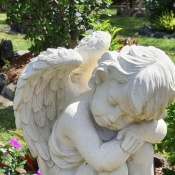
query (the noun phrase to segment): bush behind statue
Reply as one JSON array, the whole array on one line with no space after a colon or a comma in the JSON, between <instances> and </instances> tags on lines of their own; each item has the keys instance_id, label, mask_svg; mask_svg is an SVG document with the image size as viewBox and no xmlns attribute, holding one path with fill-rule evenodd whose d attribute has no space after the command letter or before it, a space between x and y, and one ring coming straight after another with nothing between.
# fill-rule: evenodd
<instances>
[{"instance_id":1,"label":"bush behind statue","mask_svg":"<svg viewBox=\"0 0 175 175\"><path fill-rule=\"evenodd\" d=\"M8 0L8 5L10 8L7 12L7 22L9 23L14 22L23 25L27 22L30 23L30 28L27 32L25 38L33 42L32 46L29 50L36 55L50 47L53 48L60 46L61 47L73 48L77 45L80 33L84 33L85 30L90 28L89 22L94 22L98 15L92 15L91 12L94 11L98 11L107 7L111 4L112 0L89 0L91 1L85 0L59 0L61 1L53 0L50 1L46 0L29 0L31 1L25 0Z\"/></svg>"},{"instance_id":2,"label":"bush behind statue","mask_svg":"<svg viewBox=\"0 0 175 175\"><path fill-rule=\"evenodd\" d=\"M146 8L147 14L147 16L149 20L152 25L154 24L154 21L157 16L161 16L162 14L162 12L174 10L173 11L175 14L175 1L173 0L150 0L152 1L148 0L150 1L146 0L143 0L143 2Z\"/></svg>"},{"instance_id":3,"label":"bush behind statue","mask_svg":"<svg viewBox=\"0 0 175 175\"><path fill-rule=\"evenodd\" d=\"M175 140L175 102L171 103L167 109L167 113L168 115L165 119L165 121L167 124L168 129L167 134L164 140L156 145L158 151L163 153L166 152L168 157L168 162L171 163L172 166L175 166L175 144L174 146Z\"/></svg>"}]
</instances>

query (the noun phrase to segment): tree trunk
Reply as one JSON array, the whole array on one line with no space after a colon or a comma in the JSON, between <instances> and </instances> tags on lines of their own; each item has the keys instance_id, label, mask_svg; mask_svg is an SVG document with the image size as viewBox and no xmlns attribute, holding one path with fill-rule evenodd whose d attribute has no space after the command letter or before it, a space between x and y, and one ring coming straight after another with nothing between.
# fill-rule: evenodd
<instances>
[{"instance_id":1,"label":"tree trunk","mask_svg":"<svg viewBox=\"0 0 175 175\"><path fill-rule=\"evenodd\" d=\"M70 35L70 39L68 43L69 48L73 48L72 49L76 47L78 44L78 39L79 37L76 24L75 23L75 19L74 15L76 15L72 12L74 12L74 2L75 4L74 0L69 0L69 13L73 15L71 15L69 21L70 25L70 28L71 30L69 34Z\"/></svg>"}]
</instances>

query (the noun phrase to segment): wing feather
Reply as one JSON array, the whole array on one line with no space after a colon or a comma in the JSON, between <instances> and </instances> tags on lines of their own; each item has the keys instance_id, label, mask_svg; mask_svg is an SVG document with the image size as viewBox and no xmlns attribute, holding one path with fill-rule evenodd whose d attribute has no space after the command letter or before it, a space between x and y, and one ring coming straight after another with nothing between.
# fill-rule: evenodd
<instances>
[{"instance_id":1,"label":"wing feather","mask_svg":"<svg viewBox=\"0 0 175 175\"><path fill-rule=\"evenodd\" d=\"M48 84L50 81L50 79L48 79L44 81L43 80L41 77L40 79L37 85L36 84L35 94L37 94L37 95L43 92L45 88Z\"/></svg>"},{"instance_id":2,"label":"wing feather","mask_svg":"<svg viewBox=\"0 0 175 175\"><path fill-rule=\"evenodd\" d=\"M26 103L24 103L21 107L21 119L24 124L29 124L31 116L32 116L32 112L31 108L32 110L32 105L30 101Z\"/></svg>"},{"instance_id":3,"label":"wing feather","mask_svg":"<svg viewBox=\"0 0 175 175\"><path fill-rule=\"evenodd\" d=\"M50 120L54 120L56 115L56 105L54 103L51 105L49 105L46 107L47 111L47 118Z\"/></svg>"},{"instance_id":4,"label":"wing feather","mask_svg":"<svg viewBox=\"0 0 175 175\"><path fill-rule=\"evenodd\" d=\"M24 124L23 129L24 127L23 132L23 136L25 139L26 143L29 148L31 152L33 157L37 157L38 156L38 152L36 147L35 146L33 141L29 136L26 131L25 126Z\"/></svg>"},{"instance_id":5,"label":"wing feather","mask_svg":"<svg viewBox=\"0 0 175 175\"><path fill-rule=\"evenodd\" d=\"M24 98L24 103L25 103L31 100L34 92L34 86L31 86L28 82L27 86L26 84L24 90L25 94L24 92L24 97L23 100Z\"/></svg>"},{"instance_id":6,"label":"wing feather","mask_svg":"<svg viewBox=\"0 0 175 175\"><path fill-rule=\"evenodd\" d=\"M25 128L26 132L31 139L36 142L36 140L37 142L39 137L38 134L38 130L36 124L34 123L34 114L32 114L33 116L30 117L33 119L30 120L30 124L27 124Z\"/></svg>"},{"instance_id":7,"label":"wing feather","mask_svg":"<svg viewBox=\"0 0 175 175\"><path fill-rule=\"evenodd\" d=\"M46 120L46 112L45 108L41 108L43 109L38 112L34 113L34 119L37 126L41 128L45 126Z\"/></svg>"},{"instance_id":8,"label":"wing feather","mask_svg":"<svg viewBox=\"0 0 175 175\"><path fill-rule=\"evenodd\" d=\"M43 61L36 61L35 63L34 61L33 68L36 69L40 69L38 70L48 68L50 67L48 63Z\"/></svg>"},{"instance_id":9,"label":"wing feather","mask_svg":"<svg viewBox=\"0 0 175 175\"><path fill-rule=\"evenodd\" d=\"M36 95L35 93L33 96L32 104L32 108L34 112L37 112L41 110L43 106L43 100L44 96L43 98L44 94L42 93Z\"/></svg>"},{"instance_id":10,"label":"wing feather","mask_svg":"<svg viewBox=\"0 0 175 175\"><path fill-rule=\"evenodd\" d=\"M33 69L33 67L34 66L30 65L25 66L28 68L24 69L24 70L20 76L21 78L25 80L33 77L37 74L38 74L40 70Z\"/></svg>"},{"instance_id":11,"label":"wing feather","mask_svg":"<svg viewBox=\"0 0 175 175\"><path fill-rule=\"evenodd\" d=\"M48 69L50 70L46 70L43 74L42 77L44 81L48 79L52 79L55 75L56 73L54 69Z\"/></svg>"},{"instance_id":12,"label":"wing feather","mask_svg":"<svg viewBox=\"0 0 175 175\"><path fill-rule=\"evenodd\" d=\"M41 73L39 74L38 74L35 76L36 77L30 80L30 85L32 86L36 86L38 83L41 77Z\"/></svg>"},{"instance_id":13,"label":"wing feather","mask_svg":"<svg viewBox=\"0 0 175 175\"><path fill-rule=\"evenodd\" d=\"M52 91L48 85L45 89L44 96L44 105L46 105L47 106L52 104L54 100L54 95L55 97L56 92Z\"/></svg>"},{"instance_id":14,"label":"wing feather","mask_svg":"<svg viewBox=\"0 0 175 175\"><path fill-rule=\"evenodd\" d=\"M70 73L75 69L82 63L82 59L80 55L75 51L62 48L56 49L48 49L47 51L43 52L37 57L31 60L30 64L25 67L23 71L20 75L18 83L14 101L14 105L16 121L17 128L23 129L23 135L29 148L31 152L34 157L38 157L38 159L44 161L46 166L50 167L55 166L50 156L48 144L48 141L52 131L53 126L62 109L64 108L67 102L64 101L65 92L71 92L71 90L67 90L73 88L73 84L69 86L65 86L66 82L69 78ZM68 93L66 95L70 95Z\"/></svg>"},{"instance_id":15,"label":"wing feather","mask_svg":"<svg viewBox=\"0 0 175 175\"><path fill-rule=\"evenodd\" d=\"M23 79L21 77L18 81L17 88L19 89L23 87L26 83L27 82Z\"/></svg>"},{"instance_id":16,"label":"wing feather","mask_svg":"<svg viewBox=\"0 0 175 175\"><path fill-rule=\"evenodd\" d=\"M52 79L50 83L50 89L53 91L58 91L59 87L59 82L60 80L56 77Z\"/></svg>"},{"instance_id":17,"label":"wing feather","mask_svg":"<svg viewBox=\"0 0 175 175\"><path fill-rule=\"evenodd\" d=\"M15 116L15 120L16 128L20 130L21 129L22 129L21 116L21 114L19 112L15 111L14 112Z\"/></svg>"},{"instance_id":18,"label":"wing feather","mask_svg":"<svg viewBox=\"0 0 175 175\"><path fill-rule=\"evenodd\" d=\"M18 110L17 109L19 106L21 102L23 102L24 88L20 89L17 88L15 93L14 104L13 106L14 110Z\"/></svg>"},{"instance_id":19,"label":"wing feather","mask_svg":"<svg viewBox=\"0 0 175 175\"><path fill-rule=\"evenodd\" d=\"M41 138L36 142L34 142L34 144L37 150L40 157L45 160L49 160L50 158L49 150L48 145L46 142L42 142Z\"/></svg>"}]
</instances>

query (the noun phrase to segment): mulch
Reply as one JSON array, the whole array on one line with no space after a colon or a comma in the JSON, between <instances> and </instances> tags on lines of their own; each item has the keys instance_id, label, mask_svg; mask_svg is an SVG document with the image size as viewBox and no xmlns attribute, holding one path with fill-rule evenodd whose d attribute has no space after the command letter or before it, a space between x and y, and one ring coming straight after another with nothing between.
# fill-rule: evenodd
<instances>
[{"instance_id":1,"label":"mulch","mask_svg":"<svg viewBox=\"0 0 175 175\"><path fill-rule=\"evenodd\" d=\"M27 53L19 57L16 57L14 61L15 62L10 63L10 68L7 70L3 70L5 69L0 68L0 72L5 73L7 76L8 77L7 84L13 83L16 84L20 74L25 66L30 62L30 58L31 59L35 56L29 53Z\"/></svg>"}]
</instances>

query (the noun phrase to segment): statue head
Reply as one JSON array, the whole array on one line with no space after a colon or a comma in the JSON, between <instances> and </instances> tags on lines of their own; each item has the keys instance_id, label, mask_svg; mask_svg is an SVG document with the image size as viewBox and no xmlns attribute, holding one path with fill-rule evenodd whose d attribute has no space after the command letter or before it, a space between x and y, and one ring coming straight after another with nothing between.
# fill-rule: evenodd
<instances>
[{"instance_id":1,"label":"statue head","mask_svg":"<svg viewBox=\"0 0 175 175\"><path fill-rule=\"evenodd\" d=\"M98 62L98 66L94 70L91 78L89 82L89 86L94 90L94 98L92 102L92 112L94 116L97 123L102 126L107 127L113 130L119 130L125 127L133 122L137 122L143 120L158 120L166 115L164 111L169 104L174 100L175 96L175 68L174 64L168 56L161 50L151 46L149 47L137 46L134 45L130 46L126 46L122 49L120 53L114 52L106 52L101 58Z\"/></svg>"}]
</instances>

